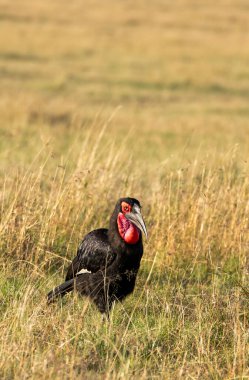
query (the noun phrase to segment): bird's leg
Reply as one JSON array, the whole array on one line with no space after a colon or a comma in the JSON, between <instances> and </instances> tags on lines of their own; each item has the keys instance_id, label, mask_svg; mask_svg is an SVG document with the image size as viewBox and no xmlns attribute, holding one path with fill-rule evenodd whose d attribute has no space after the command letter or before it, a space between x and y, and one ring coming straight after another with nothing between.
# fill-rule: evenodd
<instances>
[{"instance_id":1,"label":"bird's leg","mask_svg":"<svg viewBox=\"0 0 249 380\"><path fill-rule=\"evenodd\" d=\"M103 324L107 322L109 323L110 322L110 318L109 311L102 314L102 322Z\"/></svg>"},{"instance_id":2,"label":"bird's leg","mask_svg":"<svg viewBox=\"0 0 249 380\"><path fill-rule=\"evenodd\" d=\"M110 312L112 307L112 303L109 297L107 304L106 302L104 313L103 311L102 314L102 322L110 322Z\"/></svg>"}]
</instances>

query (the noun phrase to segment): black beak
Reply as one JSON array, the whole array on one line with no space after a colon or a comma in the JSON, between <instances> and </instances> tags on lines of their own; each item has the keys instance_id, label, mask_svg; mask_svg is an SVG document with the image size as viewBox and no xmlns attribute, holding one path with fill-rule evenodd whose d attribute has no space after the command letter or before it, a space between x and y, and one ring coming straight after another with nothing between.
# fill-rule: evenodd
<instances>
[{"instance_id":1,"label":"black beak","mask_svg":"<svg viewBox=\"0 0 249 380\"><path fill-rule=\"evenodd\" d=\"M148 236L145 224L143 219L141 213L139 206L135 204L132 209L132 212L128 213L125 214L126 218L134 224L139 230L145 234L146 238L148 238Z\"/></svg>"}]
</instances>

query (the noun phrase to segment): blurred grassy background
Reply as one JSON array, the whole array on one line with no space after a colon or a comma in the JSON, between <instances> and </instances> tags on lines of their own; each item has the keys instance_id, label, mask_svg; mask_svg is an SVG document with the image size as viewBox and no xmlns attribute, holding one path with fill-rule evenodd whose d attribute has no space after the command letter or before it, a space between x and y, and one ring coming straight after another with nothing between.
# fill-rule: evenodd
<instances>
[{"instance_id":1,"label":"blurred grassy background","mask_svg":"<svg viewBox=\"0 0 249 380\"><path fill-rule=\"evenodd\" d=\"M175 162L181 154L186 159L193 159L198 154L226 152L238 143L244 159L248 149L248 101L249 95L248 4L245 0L231 1L227 0L203 2L179 0L175 3L164 1L148 2L108 1L101 5L98 1L83 2L75 0L69 3L60 1L23 1L21 5L18 1L1 1L0 67L1 83L0 109L1 113L1 160L8 155L8 160L27 159L48 139L52 139L53 148L59 153L64 152L75 138L75 127L85 131L96 119L106 121L117 108L113 122L107 127L106 138L122 141L129 137L126 147L138 162L148 159L145 165L156 164L175 155ZM28 149L29 154L22 154L21 144Z\"/></svg>"},{"instance_id":2,"label":"blurred grassy background","mask_svg":"<svg viewBox=\"0 0 249 380\"><path fill-rule=\"evenodd\" d=\"M94 379L98 378L115 379L141 378L234 379L248 377L248 271L249 222L248 218L249 78L249 4L247 0L198 1L194 0L161 1L94 1L7 1L0 1L0 212L1 314L0 377L8 379ZM106 226L117 198L125 195L135 196L141 201L150 236L145 246L145 253L135 293L121 305L116 306L109 325L103 325L93 306L86 301L71 297L49 309L45 304L45 293L60 282L82 236L93 228Z\"/></svg>"}]
</instances>

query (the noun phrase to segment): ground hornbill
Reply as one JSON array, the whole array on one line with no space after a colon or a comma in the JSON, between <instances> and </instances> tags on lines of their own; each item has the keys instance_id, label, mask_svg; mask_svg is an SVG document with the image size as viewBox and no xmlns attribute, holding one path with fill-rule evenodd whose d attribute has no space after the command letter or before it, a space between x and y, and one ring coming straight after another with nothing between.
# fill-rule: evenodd
<instances>
[{"instance_id":1,"label":"ground hornbill","mask_svg":"<svg viewBox=\"0 0 249 380\"><path fill-rule=\"evenodd\" d=\"M77 255L69 266L66 277L65 282L48 293L48 303L52 302L58 297L63 297L66 293L76 290L82 295L90 297L96 305L100 312L108 315L112 305L115 300L121 301L134 290L136 278L143 253L142 232L147 236L146 228L141 213L141 207L139 201L133 198L122 198L118 200L110 220L109 229L98 229L91 232L85 236L78 249Z\"/></svg>"}]
</instances>

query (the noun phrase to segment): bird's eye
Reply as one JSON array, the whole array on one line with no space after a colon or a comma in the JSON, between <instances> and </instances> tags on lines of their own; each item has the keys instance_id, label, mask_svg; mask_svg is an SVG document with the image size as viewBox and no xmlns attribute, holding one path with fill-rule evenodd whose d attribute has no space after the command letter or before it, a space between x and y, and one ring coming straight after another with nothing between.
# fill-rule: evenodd
<instances>
[{"instance_id":1,"label":"bird's eye","mask_svg":"<svg viewBox=\"0 0 249 380\"><path fill-rule=\"evenodd\" d=\"M131 206L125 202L122 202L121 207L123 213L127 213L131 211Z\"/></svg>"},{"instance_id":2,"label":"bird's eye","mask_svg":"<svg viewBox=\"0 0 249 380\"><path fill-rule=\"evenodd\" d=\"M130 212L131 211L131 207L128 203L124 202L122 202L121 205L121 209L124 214L127 212Z\"/></svg>"}]
</instances>

